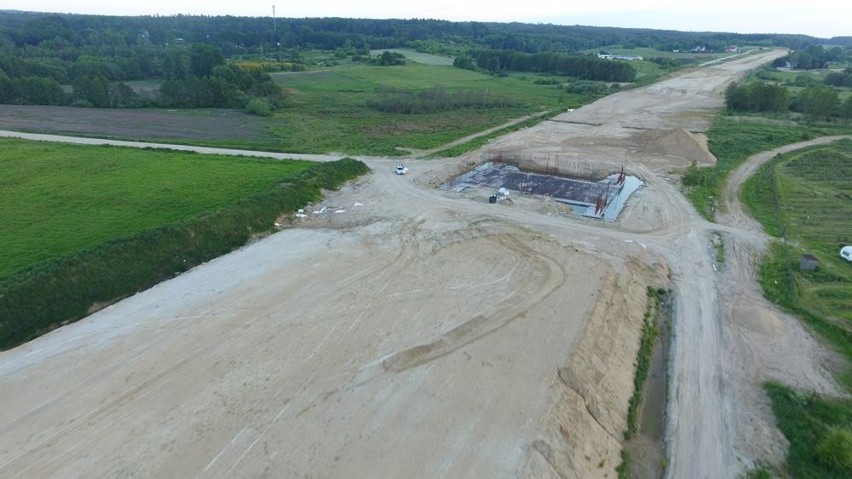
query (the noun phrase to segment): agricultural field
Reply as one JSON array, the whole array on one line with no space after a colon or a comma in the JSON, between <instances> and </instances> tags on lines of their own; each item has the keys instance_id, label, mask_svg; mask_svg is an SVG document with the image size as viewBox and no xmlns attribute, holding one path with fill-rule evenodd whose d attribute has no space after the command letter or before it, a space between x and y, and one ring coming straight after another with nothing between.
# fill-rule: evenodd
<instances>
[{"instance_id":1,"label":"agricultural field","mask_svg":"<svg viewBox=\"0 0 852 479\"><path fill-rule=\"evenodd\" d=\"M848 219L852 213L852 139L778 155L759 169L744 185L742 192L743 202L768 233L778 238L770 247L759 269L759 277L765 296L797 316L836 350L845 360L833 360L830 367L847 392L852 390L852 372L849 368L852 351L852 265L838 257L840 248L852 241ZM778 426L790 444L781 476L822 478L847 477L852 463L852 402L835 394L823 394L795 389L771 380L764 387L771 400ZM820 260L815 271L800 270L799 260L804 253L811 253ZM770 477L770 470L761 468L748 477Z\"/></svg>"},{"instance_id":2,"label":"agricultural field","mask_svg":"<svg viewBox=\"0 0 852 479\"><path fill-rule=\"evenodd\" d=\"M764 166L745 186L743 197L755 216L771 235L778 237L787 236L789 243L796 246L797 255L791 253L795 278L794 294L797 298L799 306L838 323L843 329L852 330L852 265L840 258L838 254L841 246L852 244L852 232L848 219L852 217L852 141L843 141L827 146L823 146L785 155ZM798 252L814 254L821 261L816 272L798 271Z\"/></svg>"},{"instance_id":3,"label":"agricultural field","mask_svg":"<svg viewBox=\"0 0 852 479\"><path fill-rule=\"evenodd\" d=\"M276 138L267 132L268 119L236 110L224 109L187 109L183 110L147 109L104 109L38 105L0 105L0 129L29 132L143 141L161 143L176 143L276 151Z\"/></svg>"},{"instance_id":4,"label":"agricultural field","mask_svg":"<svg viewBox=\"0 0 852 479\"><path fill-rule=\"evenodd\" d=\"M45 106L0 105L0 129L100 137L166 143L175 143L297 153L332 153L402 156L413 150L428 150L530 114L548 111L555 113L586 104L597 98L588 94L567 92L563 87L570 79L532 74L511 74L501 77L456 68L409 62L403 66L378 66L342 60L333 66L316 66L316 71L272 73L274 81L285 89L286 106L266 118L231 109L104 109ZM134 90L151 93L157 81L132 83ZM418 112L403 111L409 104L417 108ZM583 85L599 83L584 81Z\"/></svg>"},{"instance_id":5,"label":"agricultural field","mask_svg":"<svg viewBox=\"0 0 852 479\"><path fill-rule=\"evenodd\" d=\"M701 63L731 56L733 54L724 52L710 53L702 53L685 51L679 52L664 51L646 47L628 48L621 45L612 45L595 49L584 51L591 54L603 51L616 55L635 56L640 56L646 59L656 57L693 60L697 63ZM739 50L742 52L752 49L752 47L743 47Z\"/></svg>"},{"instance_id":6,"label":"agricultural field","mask_svg":"<svg viewBox=\"0 0 852 479\"><path fill-rule=\"evenodd\" d=\"M7 226L0 230L0 276L47 259L81 250L109 240L132 235L151 228L182 220L263 192L312 166L309 162L275 161L110 147L69 145L2 139L0 143L3 153L0 157L0 222Z\"/></svg>"},{"instance_id":7,"label":"agricultural field","mask_svg":"<svg viewBox=\"0 0 852 479\"><path fill-rule=\"evenodd\" d=\"M718 208L718 200L721 196L721 190L727 176L731 172L751 155L787 144L822 136L846 134L852 133L851 125L840 123L802 123L790 119L778 118L765 114L748 114L730 113L717 116L708 134L710 150L717 159L717 163L714 167L704 168L689 168L683 178L686 196L699 212L707 219L713 219Z\"/></svg>"},{"instance_id":8,"label":"agricultural field","mask_svg":"<svg viewBox=\"0 0 852 479\"><path fill-rule=\"evenodd\" d=\"M535 83L541 76L530 74L515 74L499 77L451 67L409 63L403 66L346 65L324 70L272 74L276 83L286 89L292 106L275 113L267 130L277 137L280 150L302 153L340 152L350 154L367 154L393 156L403 155L408 151L434 148L457 139L504 123L512 119L542 111L575 108L592 100L584 95L567 93L559 85ZM381 110L384 104L401 101L428 103L447 96L473 96L479 98L477 105L469 102L440 107L438 111L428 111L415 114Z\"/></svg>"},{"instance_id":9,"label":"agricultural field","mask_svg":"<svg viewBox=\"0 0 852 479\"><path fill-rule=\"evenodd\" d=\"M837 256L842 245L852 244L852 230L848 221L852 214L852 142L846 142L839 146L811 151L789 161L777 169L778 192L783 206L782 215L783 225L804 250L820 257L822 267L818 274L802 276L797 283L801 303L829 317L841 318L846 321L846 326L852 331L852 266Z\"/></svg>"}]
</instances>

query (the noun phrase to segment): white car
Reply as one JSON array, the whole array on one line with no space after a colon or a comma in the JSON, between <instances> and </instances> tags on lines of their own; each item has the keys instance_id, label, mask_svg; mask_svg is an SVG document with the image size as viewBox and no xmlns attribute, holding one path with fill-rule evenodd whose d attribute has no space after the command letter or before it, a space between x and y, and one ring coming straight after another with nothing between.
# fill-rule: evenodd
<instances>
[{"instance_id":1,"label":"white car","mask_svg":"<svg viewBox=\"0 0 852 479\"><path fill-rule=\"evenodd\" d=\"M401 164L399 165L397 165L395 169L397 175L405 175L408 170L408 168Z\"/></svg>"},{"instance_id":2,"label":"white car","mask_svg":"<svg viewBox=\"0 0 852 479\"><path fill-rule=\"evenodd\" d=\"M852 262L852 246L845 246L841 249L840 254L841 258L845 259L847 261Z\"/></svg>"}]
</instances>

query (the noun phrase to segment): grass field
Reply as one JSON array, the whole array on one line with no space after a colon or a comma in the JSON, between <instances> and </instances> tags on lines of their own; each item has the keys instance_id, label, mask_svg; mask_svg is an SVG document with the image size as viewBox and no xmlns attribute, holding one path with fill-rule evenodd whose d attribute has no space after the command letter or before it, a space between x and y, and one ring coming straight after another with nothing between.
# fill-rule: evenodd
<instances>
[{"instance_id":1,"label":"grass field","mask_svg":"<svg viewBox=\"0 0 852 479\"><path fill-rule=\"evenodd\" d=\"M454 61L453 57L442 56L419 52L413 49L401 48L389 49L387 51L395 52L404 55L407 59L417 63L436 66L452 66ZM385 50L371 50L371 55L381 55Z\"/></svg>"},{"instance_id":2,"label":"grass field","mask_svg":"<svg viewBox=\"0 0 852 479\"><path fill-rule=\"evenodd\" d=\"M848 478L852 473L852 401L848 399L828 399L795 391L776 383L769 383L765 386L773 404L773 409L778 421L778 425L790 443L787 466L793 477L804 479L817 479Z\"/></svg>"},{"instance_id":3,"label":"grass field","mask_svg":"<svg viewBox=\"0 0 852 479\"><path fill-rule=\"evenodd\" d=\"M336 152L351 154L403 155L401 148L429 149L534 112L577 107L591 100L580 95L567 93L556 85L535 84L536 75L511 75L499 77L446 66L437 66L412 63L402 66L383 67L359 64L340 66L326 70L295 73L273 74L274 81L287 90L292 106L276 113L270 121L269 131L279 138L279 148L286 151L311 153ZM440 88L450 92L464 91L477 93L488 99L490 106L486 108L462 108L433 113L415 114L387 113L367 107L369 102L388 92L420 92Z\"/></svg>"},{"instance_id":4,"label":"grass field","mask_svg":"<svg viewBox=\"0 0 852 479\"><path fill-rule=\"evenodd\" d=\"M104 241L133 234L168 223L181 220L262 192L312 166L307 162L276 161L109 147L64 145L3 139L0 144L3 153L0 157L0 221L4 226L0 231L0 276L34 263L93 246Z\"/></svg>"},{"instance_id":5,"label":"grass field","mask_svg":"<svg viewBox=\"0 0 852 479\"><path fill-rule=\"evenodd\" d=\"M755 70L750 77L778 82L791 86L797 84L803 85L814 83L822 83L827 75L835 70L832 69L796 70L779 69L768 66Z\"/></svg>"},{"instance_id":6,"label":"grass field","mask_svg":"<svg viewBox=\"0 0 852 479\"><path fill-rule=\"evenodd\" d=\"M743 199L755 218L762 223L770 235L787 238L786 244L779 241L772 245L760 269L760 280L767 297L801 317L810 328L829 342L847 359L846 371L839 371L840 381L852 392L852 374L848 368L852 357L852 265L839 257L840 246L852 242L852 231L849 220L852 216L852 141L842 141L780 156L763 166L744 186ZM780 384L771 383L766 386L778 424L790 443L786 467L793 476L804 478L850 477L852 473L852 401L827 398L793 390ZM804 252L813 254L820 259L817 271L801 271L797 262Z\"/></svg>"},{"instance_id":7,"label":"grass field","mask_svg":"<svg viewBox=\"0 0 852 479\"><path fill-rule=\"evenodd\" d=\"M764 225L768 233L778 237L786 234L789 242L800 250L817 256L820 261L818 272L795 271L795 293L800 306L832 321L852 333L852 265L839 257L839 251L842 246L852 244L852 145L852 141L841 141L833 144L800 151L777 158L765 166L745 184L743 197L754 217Z\"/></svg>"},{"instance_id":8,"label":"grass field","mask_svg":"<svg viewBox=\"0 0 852 479\"><path fill-rule=\"evenodd\" d=\"M718 200L727 175L751 155L784 145L822 136L852 134L852 123L803 123L791 120L783 116L735 114L719 115L708 133L710 150L717 159L717 166L698 169L684 176L685 194L700 214L709 220L713 220L718 204Z\"/></svg>"},{"instance_id":9,"label":"grass field","mask_svg":"<svg viewBox=\"0 0 852 479\"><path fill-rule=\"evenodd\" d=\"M708 133L710 150L716 157L718 161L715 167L693 170L690 175L684 177L685 193L700 214L711 221L714 217L722 187L729 172L735 168L751 155L780 146L822 136L852 134L852 123L835 119L831 122L812 122L790 113L744 114L728 112L717 117L712 128ZM821 81L827 71L794 72L777 70L772 68L764 68L753 72L750 78L790 83L795 83L797 79L806 79L806 81ZM845 98L852 89L840 89L840 98ZM797 87L788 87L794 96L803 88Z\"/></svg>"}]
</instances>

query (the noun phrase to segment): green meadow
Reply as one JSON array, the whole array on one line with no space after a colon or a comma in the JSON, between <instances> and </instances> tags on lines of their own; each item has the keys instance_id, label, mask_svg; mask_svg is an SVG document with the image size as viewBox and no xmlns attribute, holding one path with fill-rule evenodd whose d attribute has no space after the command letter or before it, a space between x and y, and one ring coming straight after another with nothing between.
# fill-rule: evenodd
<instances>
[{"instance_id":1,"label":"green meadow","mask_svg":"<svg viewBox=\"0 0 852 479\"><path fill-rule=\"evenodd\" d=\"M0 276L20 268L117 238L136 234L144 230L179 221L263 192L312 166L310 162L260 160L235 157L207 156L189 153L96 146L71 145L0 139L0 172L0 221L4 226L0 231Z\"/></svg>"},{"instance_id":2,"label":"green meadow","mask_svg":"<svg viewBox=\"0 0 852 479\"><path fill-rule=\"evenodd\" d=\"M849 223L852 216L852 141L844 140L829 145L816 147L784 155L763 166L744 186L743 198L755 218L762 223L769 234L780 238L786 236L789 247L792 278L785 278L787 301L795 301L796 305L824 319L848 334L852 334L852 265L838 256L841 246L852 244L852 228ZM799 271L797 258L804 253L812 254L820 260L817 272Z\"/></svg>"},{"instance_id":3,"label":"green meadow","mask_svg":"<svg viewBox=\"0 0 852 479\"><path fill-rule=\"evenodd\" d=\"M492 75L446 66L439 66L410 62L400 66L381 66L353 63L337 66L324 70L272 74L275 82L285 89L289 106L274 113L268 128L278 139L277 150L304 153L318 153L331 152L393 156L405 155L407 149L430 149L532 113L579 107L593 99L586 96L567 92L561 85L571 80L531 74ZM414 113L382 111L375 106L398 100L417 100L421 105L445 96L461 96L478 98L476 103L452 104L436 108L440 110Z\"/></svg>"}]
</instances>

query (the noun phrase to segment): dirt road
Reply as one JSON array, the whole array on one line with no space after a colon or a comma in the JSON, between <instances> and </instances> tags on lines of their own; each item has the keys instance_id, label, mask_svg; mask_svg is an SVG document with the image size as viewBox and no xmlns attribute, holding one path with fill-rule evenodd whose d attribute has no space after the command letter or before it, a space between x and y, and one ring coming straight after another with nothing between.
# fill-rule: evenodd
<instances>
[{"instance_id":1,"label":"dirt road","mask_svg":"<svg viewBox=\"0 0 852 479\"><path fill-rule=\"evenodd\" d=\"M720 92L726 82L782 53L764 52L693 72L647 88L627 91L492 142L488 149L510 149L622 165L647 181L615 225L571 218L546 199L520 197L513 204L487 205L487 190L456 194L431 187L468 165L471 158L407 162L411 173L401 178L391 172L397 159L363 158L375 172L331 195L291 227L0 356L0 477L132 476L153 477L354 477L422 475L428 477L612 477L618 461L647 286L664 285L669 272L676 297L668 423L669 477L735 477L765 452L777 450L778 435L756 385L775 364L784 364L784 381L830 390L832 383L820 366L818 347L799 326L760 300L750 267L762 238L738 216L716 226L702 220L663 174L696 158L712 162L700 136L721 104ZM709 236L721 230L732 252L722 271L714 262ZM774 362L780 348L788 354L785 364Z\"/></svg>"},{"instance_id":2,"label":"dirt road","mask_svg":"<svg viewBox=\"0 0 852 479\"><path fill-rule=\"evenodd\" d=\"M180 151L189 151L198 153L239 156L248 156L264 158L304 160L322 162L339 160L343 155L330 155L283 153L197 146L174 144L141 142L94 138L89 138L60 135L30 133L4 130L0 130L0 138L16 138L40 141L81 144L88 145L107 145L134 148L141 148L164 149Z\"/></svg>"},{"instance_id":3,"label":"dirt road","mask_svg":"<svg viewBox=\"0 0 852 479\"><path fill-rule=\"evenodd\" d=\"M739 197L743 184L761 166L777 155L812 146L835 141L845 137L824 137L777 148L754 155L731 173L724 192L722 213L718 220L724 226L727 258L720 285L723 331L726 350L723 366L731 406L728 412L731 421L737 425L735 450L747 461L756 457L779 465L785 460L787 441L775 426L771 406L762 389L762 382L776 380L794 387L834 396L843 395L824 366L837 362L829 348L822 347L803 327L798 319L784 313L764 298L756 276L755 266L764 250L768 237L757 222L745 213Z\"/></svg>"}]
</instances>

